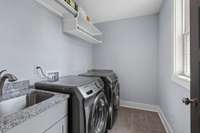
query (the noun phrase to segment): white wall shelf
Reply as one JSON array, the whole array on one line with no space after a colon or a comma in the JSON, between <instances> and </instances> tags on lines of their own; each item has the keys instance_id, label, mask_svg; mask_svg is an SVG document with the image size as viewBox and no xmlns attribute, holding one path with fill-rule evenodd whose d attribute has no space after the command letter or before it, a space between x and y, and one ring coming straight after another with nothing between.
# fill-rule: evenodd
<instances>
[{"instance_id":1,"label":"white wall shelf","mask_svg":"<svg viewBox=\"0 0 200 133\"><path fill-rule=\"evenodd\" d=\"M82 31L82 30L75 29L68 32L68 33L82 39L90 43L95 44L99 44L103 42L99 40L98 40L90 35Z\"/></svg>"},{"instance_id":2,"label":"white wall shelf","mask_svg":"<svg viewBox=\"0 0 200 133\"><path fill-rule=\"evenodd\" d=\"M63 18L64 26L64 32L72 35L82 39L90 43L97 44L101 43L103 42L98 40L93 36L102 35L102 33L90 22L89 22L82 17L79 16L77 11L73 8L66 2L63 0L35 0L45 7L57 15Z\"/></svg>"},{"instance_id":3,"label":"white wall shelf","mask_svg":"<svg viewBox=\"0 0 200 133\"><path fill-rule=\"evenodd\" d=\"M64 24L64 32L75 36L84 40L90 43L97 44L102 43L102 41L97 40L94 36L98 35L102 35L102 34L93 24L88 22L83 19L81 19L77 16L75 19L70 15L66 16L65 16L63 20Z\"/></svg>"},{"instance_id":4,"label":"white wall shelf","mask_svg":"<svg viewBox=\"0 0 200 133\"><path fill-rule=\"evenodd\" d=\"M36 0L36 1L51 11L57 15L61 17L64 17L65 15L72 14L73 16L77 16L78 14L78 12L69 5L63 0Z\"/></svg>"},{"instance_id":5,"label":"white wall shelf","mask_svg":"<svg viewBox=\"0 0 200 133\"><path fill-rule=\"evenodd\" d=\"M92 23L88 22L82 18L80 16L79 18L79 14L76 18L76 22L78 27L83 30L89 34L93 36L102 35L102 34Z\"/></svg>"}]
</instances>

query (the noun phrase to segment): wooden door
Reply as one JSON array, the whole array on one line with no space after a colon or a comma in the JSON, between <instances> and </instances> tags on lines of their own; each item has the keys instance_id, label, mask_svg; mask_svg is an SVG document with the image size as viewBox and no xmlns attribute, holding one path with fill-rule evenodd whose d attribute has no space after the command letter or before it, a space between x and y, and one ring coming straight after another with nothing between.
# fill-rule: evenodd
<instances>
[{"instance_id":1,"label":"wooden door","mask_svg":"<svg viewBox=\"0 0 200 133\"><path fill-rule=\"evenodd\" d=\"M191 43L191 100L190 100L192 104L191 105L191 133L200 133L200 105L199 101L200 95L200 0L190 0L190 19L191 27L190 25Z\"/></svg>"}]
</instances>

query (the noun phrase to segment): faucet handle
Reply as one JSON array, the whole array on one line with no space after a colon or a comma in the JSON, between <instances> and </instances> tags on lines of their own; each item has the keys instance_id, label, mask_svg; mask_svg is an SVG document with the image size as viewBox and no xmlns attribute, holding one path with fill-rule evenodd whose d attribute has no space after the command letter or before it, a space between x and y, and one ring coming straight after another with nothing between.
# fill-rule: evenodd
<instances>
[{"instance_id":1,"label":"faucet handle","mask_svg":"<svg viewBox=\"0 0 200 133\"><path fill-rule=\"evenodd\" d=\"M1 71L0 72L0 77L2 73L8 71L5 69Z\"/></svg>"}]
</instances>

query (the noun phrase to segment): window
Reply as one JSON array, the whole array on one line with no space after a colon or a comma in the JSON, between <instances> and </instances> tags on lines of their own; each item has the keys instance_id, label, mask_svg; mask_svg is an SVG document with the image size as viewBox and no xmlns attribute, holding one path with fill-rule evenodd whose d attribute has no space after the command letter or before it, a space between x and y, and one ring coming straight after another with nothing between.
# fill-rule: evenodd
<instances>
[{"instance_id":1,"label":"window","mask_svg":"<svg viewBox=\"0 0 200 133\"><path fill-rule=\"evenodd\" d=\"M174 13L173 11L174 21L173 29L174 35L174 58L174 68L173 77L179 78L177 79L180 81L178 81L180 85L186 84L187 85L183 85L188 88L189 87L190 73L190 0L175 0L174 3ZM177 83L177 80L175 80L176 81Z\"/></svg>"},{"instance_id":2,"label":"window","mask_svg":"<svg viewBox=\"0 0 200 133\"><path fill-rule=\"evenodd\" d=\"M183 34L182 32L183 39L184 51L183 53L184 57L183 56L184 60L184 69L183 74L188 77L190 77L190 7L189 0L183 0L183 21L182 19L183 25L182 30Z\"/></svg>"}]
</instances>

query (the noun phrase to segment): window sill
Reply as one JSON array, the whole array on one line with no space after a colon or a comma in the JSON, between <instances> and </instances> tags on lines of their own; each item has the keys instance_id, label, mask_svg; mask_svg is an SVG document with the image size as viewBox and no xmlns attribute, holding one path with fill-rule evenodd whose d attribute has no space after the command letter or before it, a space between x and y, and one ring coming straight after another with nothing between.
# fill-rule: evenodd
<instances>
[{"instance_id":1,"label":"window sill","mask_svg":"<svg viewBox=\"0 0 200 133\"><path fill-rule=\"evenodd\" d=\"M181 86L187 89L188 90L190 90L190 78L187 77L182 75L173 74L172 77L172 81Z\"/></svg>"}]
</instances>

